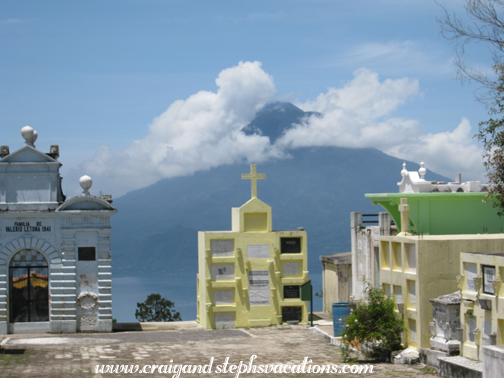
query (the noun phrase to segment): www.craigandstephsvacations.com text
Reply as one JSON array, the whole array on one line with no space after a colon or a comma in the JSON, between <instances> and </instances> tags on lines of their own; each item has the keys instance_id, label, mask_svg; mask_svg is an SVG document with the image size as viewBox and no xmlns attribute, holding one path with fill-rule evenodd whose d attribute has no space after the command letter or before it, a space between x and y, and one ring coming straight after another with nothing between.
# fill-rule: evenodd
<instances>
[{"instance_id":1,"label":"www.craigandstephsvacations.com text","mask_svg":"<svg viewBox=\"0 0 504 378\"><path fill-rule=\"evenodd\" d=\"M233 374L237 378L242 374L288 374L292 373L297 374L360 374L373 373L373 365L348 365L328 364L322 365L312 364L312 360L307 357L299 364L290 363L284 364L258 364L256 360L257 356L253 354L247 362L239 361L238 365L229 362L230 357L226 357L223 363L218 364L212 356L208 364L202 365L173 364L173 360L169 360L170 364L162 365L96 365L95 370L95 374L101 374L105 373L114 374L171 374L171 378L177 378L182 377L186 374Z\"/></svg>"}]
</instances>

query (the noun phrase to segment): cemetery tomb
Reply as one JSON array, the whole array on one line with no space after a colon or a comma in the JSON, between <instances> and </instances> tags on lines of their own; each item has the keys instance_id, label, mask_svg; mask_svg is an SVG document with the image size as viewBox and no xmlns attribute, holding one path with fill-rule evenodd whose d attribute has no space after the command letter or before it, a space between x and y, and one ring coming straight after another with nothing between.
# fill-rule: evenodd
<instances>
[{"instance_id":1,"label":"cemetery tomb","mask_svg":"<svg viewBox=\"0 0 504 378\"><path fill-rule=\"evenodd\" d=\"M112 318L110 218L116 211L109 196L102 197L92 196L89 191L93 183L89 176L82 176L79 181L83 190L81 195L69 199L63 194L59 170L62 164L58 161L59 149L57 145L51 145L49 153L44 153L35 148L37 134L29 125L20 130L25 142L21 148L11 153L8 146L1 146L0 163L0 334L51 332L55 333L74 332L112 332Z\"/></svg>"},{"instance_id":2,"label":"cemetery tomb","mask_svg":"<svg viewBox=\"0 0 504 378\"><path fill-rule=\"evenodd\" d=\"M289 321L308 322L308 304L300 299L300 286L308 279L307 258L307 233L301 228L293 230L272 231L272 208L257 198L257 180L266 178L266 174L258 174L255 165L251 165L251 173L242 175L242 178L251 180L251 199L239 208L232 208L231 231L210 231L198 233L197 321L207 328L227 328L277 325Z\"/></svg>"}]
</instances>

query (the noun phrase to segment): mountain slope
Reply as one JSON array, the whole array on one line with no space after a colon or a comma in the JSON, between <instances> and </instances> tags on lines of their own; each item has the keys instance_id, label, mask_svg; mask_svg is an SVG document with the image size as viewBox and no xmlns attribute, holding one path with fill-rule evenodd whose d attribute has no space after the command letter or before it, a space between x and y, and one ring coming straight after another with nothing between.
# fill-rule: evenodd
<instances>
[{"instance_id":1,"label":"mountain slope","mask_svg":"<svg viewBox=\"0 0 504 378\"><path fill-rule=\"evenodd\" d=\"M294 105L290 103L280 102L276 102L267 105L257 113L255 119L242 130L246 135L258 134L268 136L272 144L287 130L291 128L292 124L299 123L305 118L314 115L320 115L319 113L313 112L305 112Z\"/></svg>"},{"instance_id":2,"label":"mountain slope","mask_svg":"<svg viewBox=\"0 0 504 378\"><path fill-rule=\"evenodd\" d=\"M250 181L241 179L241 174L250 172L249 164L234 164L198 172L193 175L162 180L151 186L128 193L113 202L119 211L112 219L113 232L112 237L114 260L113 268L115 276L162 275L180 273L197 274L197 231L231 230L231 208L240 206L250 199ZM317 147L292 149L290 158L273 160L258 164L258 173L267 173L267 179L258 181L258 197L272 207L274 229L295 229L303 226L308 233L309 268L312 273L321 272L319 256L348 251L350 247L349 213L356 210L365 213L378 213L383 208L373 205L364 197L364 193L396 192L403 161L387 155L373 148L357 149L337 147ZM307 113L289 103L277 102L264 107L243 131L248 134L257 134L269 136L272 143L294 124L301 122L303 118L317 113ZM427 173L430 180L448 180L443 177L432 173ZM408 170L419 169L418 165L408 161Z\"/></svg>"},{"instance_id":3,"label":"mountain slope","mask_svg":"<svg viewBox=\"0 0 504 378\"><path fill-rule=\"evenodd\" d=\"M162 180L152 186L131 192L113 202L119 211L112 219L113 232L114 274L121 275L166 274L184 272L197 274L197 231L231 230L231 207L239 207L250 199L250 181L241 179L241 174L251 171L248 163L219 167L188 176ZM376 213L384 210L363 197L365 193L378 192L396 192L403 161L389 156L375 149L358 149L327 147L295 149L290 159L276 160L258 164L258 173L267 173L267 179L258 181L258 197L272 207L274 229L295 229L303 226L308 233L309 257L309 269L313 272L321 270L319 256L348 251L350 247L349 212L356 211ZM429 180L446 180L440 176L428 172ZM408 170L420 168L415 163L408 163Z\"/></svg>"}]
</instances>

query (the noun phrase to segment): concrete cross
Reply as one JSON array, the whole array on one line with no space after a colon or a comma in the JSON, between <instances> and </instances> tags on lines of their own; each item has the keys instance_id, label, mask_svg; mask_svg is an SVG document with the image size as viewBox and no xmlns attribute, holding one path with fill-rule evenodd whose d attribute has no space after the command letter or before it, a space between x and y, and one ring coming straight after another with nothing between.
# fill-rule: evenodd
<instances>
[{"instance_id":1,"label":"concrete cross","mask_svg":"<svg viewBox=\"0 0 504 378\"><path fill-rule=\"evenodd\" d=\"M242 179L250 179L251 181L251 194L252 198L257 198L257 180L260 179L266 179L266 174L257 174L256 170L256 164L251 164L251 173L249 174L242 174Z\"/></svg>"}]
</instances>

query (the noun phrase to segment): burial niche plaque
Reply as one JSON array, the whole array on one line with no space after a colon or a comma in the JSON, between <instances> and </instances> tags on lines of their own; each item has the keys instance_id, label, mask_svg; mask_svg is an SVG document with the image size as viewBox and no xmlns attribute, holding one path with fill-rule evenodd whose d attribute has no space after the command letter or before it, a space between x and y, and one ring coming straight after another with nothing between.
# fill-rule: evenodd
<instances>
[{"instance_id":1,"label":"burial niche plaque","mask_svg":"<svg viewBox=\"0 0 504 378\"><path fill-rule=\"evenodd\" d=\"M267 244L262 244L260 245L247 245L247 254L249 258L269 258L270 256L270 252L269 245Z\"/></svg>"},{"instance_id":2,"label":"burial niche plaque","mask_svg":"<svg viewBox=\"0 0 504 378\"><path fill-rule=\"evenodd\" d=\"M257 270L249 272L249 305L270 305L270 280L269 271L265 270Z\"/></svg>"},{"instance_id":3,"label":"burial niche plaque","mask_svg":"<svg viewBox=\"0 0 504 378\"><path fill-rule=\"evenodd\" d=\"M216 305L232 305L234 302L234 290L232 289L220 289L218 290L214 290L213 293L213 304Z\"/></svg>"},{"instance_id":4,"label":"burial niche plaque","mask_svg":"<svg viewBox=\"0 0 504 378\"><path fill-rule=\"evenodd\" d=\"M281 252L282 254L291 253L301 253L301 238L281 238Z\"/></svg>"},{"instance_id":5,"label":"burial niche plaque","mask_svg":"<svg viewBox=\"0 0 504 378\"><path fill-rule=\"evenodd\" d=\"M300 297L300 286L298 285L285 285L283 289L284 300L285 299L299 299Z\"/></svg>"},{"instance_id":6,"label":"burial niche plaque","mask_svg":"<svg viewBox=\"0 0 504 378\"><path fill-rule=\"evenodd\" d=\"M235 318L235 313L233 312L223 312L219 313L214 313L214 328L219 329L234 328Z\"/></svg>"},{"instance_id":7,"label":"burial niche plaque","mask_svg":"<svg viewBox=\"0 0 504 378\"><path fill-rule=\"evenodd\" d=\"M78 247L78 261L96 261L96 248L94 247Z\"/></svg>"},{"instance_id":8,"label":"burial niche plaque","mask_svg":"<svg viewBox=\"0 0 504 378\"><path fill-rule=\"evenodd\" d=\"M211 270L212 280L230 280L234 279L234 264L216 264L212 265Z\"/></svg>"},{"instance_id":9,"label":"burial niche plaque","mask_svg":"<svg viewBox=\"0 0 504 378\"><path fill-rule=\"evenodd\" d=\"M211 243L211 250L212 256L233 256L234 254L234 240L212 240Z\"/></svg>"},{"instance_id":10,"label":"burial niche plaque","mask_svg":"<svg viewBox=\"0 0 504 378\"><path fill-rule=\"evenodd\" d=\"M485 294L489 294L494 295L495 293L493 283L495 280L495 266L484 266L486 265L482 266L483 282L483 291Z\"/></svg>"},{"instance_id":11,"label":"burial niche plaque","mask_svg":"<svg viewBox=\"0 0 504 378\"><path fill-rule=\"evenodd\" d=\"M283 275L286 276L299 276L300 274L300 263L299 261L296 261L292 262L283 262Z\"/></svg>"}]
</instances>

